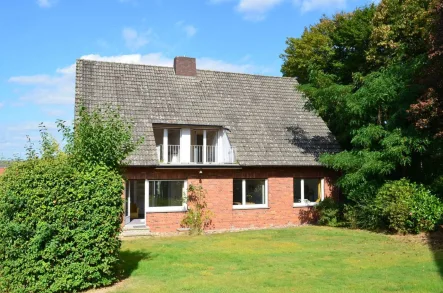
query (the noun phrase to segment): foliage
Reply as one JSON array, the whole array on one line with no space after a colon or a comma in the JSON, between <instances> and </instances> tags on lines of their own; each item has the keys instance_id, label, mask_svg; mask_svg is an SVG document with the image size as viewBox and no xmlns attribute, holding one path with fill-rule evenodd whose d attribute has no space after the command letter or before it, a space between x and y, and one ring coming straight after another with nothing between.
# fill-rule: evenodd
<instances>
[{"instance_id":1,"label":"foliage","mask_svg":"<svg viewBox=\"0 0 443 293\"><path fill-rule=\"evenodd\" d=\"M123 180L118 166L135 146L131 134L127 134L128 128L123 119L115 113L111 117L109 112L88 112L81 110L76 121L74 133L60 122L59 126L67 141L66 152L61 151L57 142L41 127L41 146L37 151L31 142L27 148L27 160L12 162L0 178L0 268L0 292L75 292L89 288L109 285L117 280L118 270L120 241L118 237L123 213L122 193L123 189ZM119 134L125 134L121 137L114 138Z\"/></svg>"},{"instance_id":2,"label":"foliage","mask_svg":"<svg viewBox=\"0 0 443 293\"><path fill-rule=\"evenodd\" d=\"M425 231L432 231L437 223L442 220L443 212L443 203L428 190L421 186L404 179L396 181L388 182L383 185L378 192L374 202L374 211L380 218L380 223L393 232L408 233L417 233Z\"/></svg>"},{"instance_id":3,"label":"foliage","mask_svg":"<svg viewBox=\"0 0 443 293\"><path fill-rule=\"evenodd\" d=\"M443 3L438 0L382 0L379 4L356 9L354 12L337 14L330 18L323 17L318 23L308 28L300 38L289 38L283 60L282 72L286 76L297 76L300 83L298 89L306 95L306 108L316 111L323 119L344 150L336 154L326 154L320 157L320 161L327 166L341 172L338 184L349 200L345 209L345 217L351 225L375 230L383 227L372 207L379 189L389 180L397 180L404 177L427 186L440 194L439 180L443 175L443 75ZM330 52L313 58L305 52L320 52ZM327 41L313 43L312 39Z\"/></svg>"},{"instance_id":4,"label":"foliage","mask_svg":"<svg viewBox=\"0 0 443 293\"><path fill-rule=\"evenodd\" d=\"M59 121L58 125L63 134L67 143L65 150L75 162L80 165L87 163L98 164L103 164L113 169L117 169L125 164L125 159L142 143L143 138L134 139L133 124L122 117L118 110L113 109L109 106L102 109L89 110L83 106L79 106L76 121L75 119L73 129L64 125L63 121Z\"/></svg>"},{"instance_id":5,"label":"foliage","mask_svg":"<svg viewBox=\"0 0 443 293\"><path fill-rule=\"evenodd\" d=\"M109 285L116 280L116 268L120 243L118 236L122 213L122 191L121 176L107 167L99 165L91 165L79 171L69 161L66 155L61 154L53 158L35 159L13 163L0 178L0 262L0 292L72 292L92 287Z\"/></svg>"},{"instance_id":6,"label":"foliage","mask_svg":"<svg viewBox=\"0 0 443 293\"><path fill-rule=\"evenodd\" d=\"M342 207L334 199L330 198L326 198L318 204L315 208L318 215L318 224L328 226L335 227L343 225L342 220Z\"/></svg>"},{"instance_id":7,"label":"foliage","mask_svg":"<svg viewBox=\"0 0 443 293\"><path fill-rule=\"evenodd\" d=\"M369 39L372 29L372 19L375 12L375 5L357 9L351 13L339 13L334 15L332 19L325 17L321 18L318 24L306 28L300 38L288 38L286 41L287 47L284 53L280 56L284 61L281 70L284 76L293 76L297 77L300 83L305 83L310 80L309 76L311 71L315 69L322 69L325 73L334 75L339 80L344 81L348 81L352 80L352 72L366 72L367 68L363 61L366 57L365 53L369 45Z\"/></svg>"},{"instance_id":8,"label":"foliage","mask_svg":"<svg viewBox=\"0 0 443 293\"><path fill-rule=\"evenodd\" d=\"M367 53L369 62L377 66L383 66L392 62L396 62L407 59L425 53L427 49L426 43L424 41L429 35L429 29L431 24L430 19L431 12L430 8L432 1L428 0L382 0L378 6L373 19L373 24L374 28L370 39L371 43L370 48Z\"/></svg>"},{"instance_id":9,"label":"foliage","mask_svg":"<svg viewBox=\"0 0 443 293\"><path fill-rule=\"evenodd\" d=\"M199 235L203 233L204 229L210 225L213 214L210 210L207 209L206 194L206 190L200 185L193 185L191 184L188 189L188 194L187 198L188 208L187 212L182 220L181 225L185 227L190 227L190 235Z\"/></svg>"}]
</instances>

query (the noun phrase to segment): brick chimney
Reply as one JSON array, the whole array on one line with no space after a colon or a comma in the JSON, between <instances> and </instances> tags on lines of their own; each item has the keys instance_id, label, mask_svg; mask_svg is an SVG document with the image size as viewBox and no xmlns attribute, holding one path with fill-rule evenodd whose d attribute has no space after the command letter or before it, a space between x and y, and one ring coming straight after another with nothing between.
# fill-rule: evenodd
<instances>
[{"instance_id":1,"label":"brick chimney","mask_svg":"<svg viewBox=\"0 0 443 293\"><path fill-rule=\"evenodd\" d=\"M189 76L195 76L197 75L196 68L196 60L195 58L185 57L175 57L174 60L174 70L176 75Z\"/></svg>"}]
</instances>

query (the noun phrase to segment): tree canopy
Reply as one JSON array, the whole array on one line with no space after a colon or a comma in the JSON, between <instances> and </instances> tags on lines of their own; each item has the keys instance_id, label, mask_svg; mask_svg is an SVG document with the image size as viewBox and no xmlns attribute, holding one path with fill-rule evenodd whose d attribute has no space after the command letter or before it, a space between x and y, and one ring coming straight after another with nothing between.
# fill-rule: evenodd
<instances>
[{"instance_id":1,"label":"tree canopy","mask_svg":"<svg viewBox=\"0 0 443 293\"><path fill-rule=\"evenodd\" d=\"M381 186L388 180L395 180L405 177L415 182L422 183L442 197L443 155L443 16L442 2L437 0L382 0L378 5L374 4L359 8L349 13L339 13L329 17L322 17L318 23L307 28L299 38L288 38L286 51L281 55L283 62L281 70L284 76L298 77L298 89L306 95L306 107L316 111L325 121L342 146L343 151L336 154L325 154L319 159L327 166L343 172L338 183L350 201L360 201L364 198L373 198Z\"/></svg>"}]
</instances>

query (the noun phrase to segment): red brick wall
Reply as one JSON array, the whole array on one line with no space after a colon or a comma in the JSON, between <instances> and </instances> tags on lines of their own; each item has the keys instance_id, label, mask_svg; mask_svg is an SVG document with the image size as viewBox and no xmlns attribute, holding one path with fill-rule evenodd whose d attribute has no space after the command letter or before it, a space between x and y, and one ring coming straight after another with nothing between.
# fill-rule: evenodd
<instances>
[{"instance_id":1,"label":"red brick wall","mask_svg":"<svg viewBox=\"0 0 443 293\"><path fill-rule=\"evenodd\" d=\"M6 168L1 168L0 166L0 175L5 172Z\"/></svg>"},{"instance_id":2,"label":"red brick wall","mask_svg":"<svg viewBox=\"0 0 443 293\"><path fill-rule=\"evenodd\" d=\"M293 208L293 178L325 178L325 197L335 196L339 193L334 192L332 183L335 173L320 167L271 167L251 168L237 169L202 169L203 174L199 174L200 169L182 169L178 170L146 168L127 168L126 175L128 179L171 180L183 179L188 180L188 184L202 184L203 188L207 190L207 197L208 207L214 214L211 230L219 230L246 228L263 228L275 226L294 225L306 223L313 218L310 214L311 208ZM268 209L234 210L232 205L233 199L233 178L244 179L252 178L263 179L268 179ZM179 226L185 212L171 212L169 213L147 213L146 220L152 232L174 232Z\"/></svg>"}]
</instances>

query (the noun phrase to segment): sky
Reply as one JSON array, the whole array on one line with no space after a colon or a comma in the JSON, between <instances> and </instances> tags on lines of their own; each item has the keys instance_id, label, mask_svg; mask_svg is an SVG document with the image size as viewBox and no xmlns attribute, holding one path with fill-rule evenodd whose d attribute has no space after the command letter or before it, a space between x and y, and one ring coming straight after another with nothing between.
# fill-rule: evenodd
<instances>
[{"instance_id":1,"label":"sky","mask_svg":"<svg viewBox=\"0 0 443 293\"><path fill-rule=\"evenodd\" d=\"M78 58L166 66L172 66L174 56L197 57L197 68L202 69L281 76L280 69L282 61L278 56L284 52L286 37L299 37L306 27L316 23L323 14L329 15L341 11L350 11L357 7L368 4L372 0L1 0L0 5L0 38L2 42L0 49L0 159L24 156L28 136L37 145L39 140L39 126L41 122L57 138L61 138L56 129L56 122L59 118L69 124L73 120L75 85L75 62Z\"/></svg>"}]
</instances>

